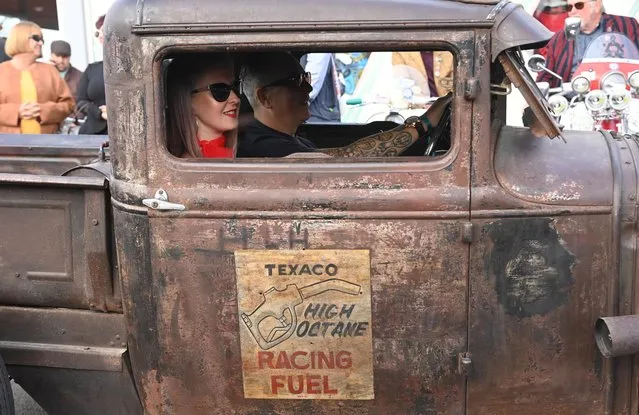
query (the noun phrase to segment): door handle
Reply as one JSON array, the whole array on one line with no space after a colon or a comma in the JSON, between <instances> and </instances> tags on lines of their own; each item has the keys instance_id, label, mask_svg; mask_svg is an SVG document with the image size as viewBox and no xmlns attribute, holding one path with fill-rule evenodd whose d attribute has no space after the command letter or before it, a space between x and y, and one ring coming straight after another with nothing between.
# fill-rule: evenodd
<instances>
[{"instance_id":1,"label":"door handle","mask_svg":"<svg viewBox=\"0 0 639 415\"><path fill-rule=\"evenodd\" d=\"M169 202L167 193L162 189L158 189L155 194L155 197L151 199L143 199L143 204L148 207L155 210L170 211L182 211L186 209L184 205L180 204L174 203Z\"/></svg>"}]
</instances>

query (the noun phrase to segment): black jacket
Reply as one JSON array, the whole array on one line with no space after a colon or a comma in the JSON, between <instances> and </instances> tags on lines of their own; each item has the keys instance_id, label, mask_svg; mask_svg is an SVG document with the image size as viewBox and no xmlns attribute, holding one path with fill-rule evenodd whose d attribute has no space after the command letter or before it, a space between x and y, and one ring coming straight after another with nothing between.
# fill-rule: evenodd
<instances>
[{"instance_id":1,"label":"black jacket","mask_svg":"<svg viewBox=\"0 0 639 415\"><path fill-rule=\"evenodd\" d=\"M79 111L86 115L85 123L81 126L79 134L108 134L107 121L102 119L99 107L106 104L103 68L103 62L101 61L88 65L80 80L77 91L76 104Z\"/></svg>"}]
</instances>

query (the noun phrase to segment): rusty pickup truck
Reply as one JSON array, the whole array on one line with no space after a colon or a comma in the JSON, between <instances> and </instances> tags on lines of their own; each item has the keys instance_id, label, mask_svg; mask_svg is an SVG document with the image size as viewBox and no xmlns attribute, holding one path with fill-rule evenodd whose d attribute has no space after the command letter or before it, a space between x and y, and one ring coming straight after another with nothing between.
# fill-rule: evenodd
<instances>
[{"instance_id":1,"label":"rusty pickup truck","mask_svg":"<svg viewBox=\"0 0 639 415\"><path fill-rule=\"evenodd\" d=\"M104 61L109 127L108 148L100 137L38 136L0 136L0 354L9 375L51 414L344 414L637 414L639 406L639 316L637 241L639 174L637 137L598 132L561 131L527 69L521 52L543 46L552 35L519 5L499 0L277 0L219 1L117 0L106 16ZM321 146L338 146L393 125L395 117L373 120L368 104L390 112L427 88L422 81L443 62L428 52L447 52L451 58L451 102L441 147L435 152L387 157L181 159L167 151L165 68L182 53L228 52L239 58L264 50L335 54L340 60L336 68L345 86L359 76L356 88L344 93L342 111L342 122L303 124L298 132ZM536 117L535 130L507 124L508 93L517 89ZM0 371L0 407L12 408L4 369ZM368 60L360 72L355 64Z\"/></svg>"}]
</instances>

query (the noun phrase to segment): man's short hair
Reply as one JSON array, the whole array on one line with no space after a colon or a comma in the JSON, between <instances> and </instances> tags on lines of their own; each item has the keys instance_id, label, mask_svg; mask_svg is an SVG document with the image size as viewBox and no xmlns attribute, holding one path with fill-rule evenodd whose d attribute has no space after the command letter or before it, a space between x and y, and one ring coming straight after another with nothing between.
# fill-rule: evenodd
<instances>
[{"instance_id":1,"label":"man's short hair","mask_svg":"<svg viewBox=\"0 0 639 415\"><path fill-rule=\"evenodd\" d=\"M295 57L289 52L278 51L276 52L261 52L252 54L244 61L240 76L241 86L242 90L254 111L259 103L257 96L257 90L262 87L278 80L277 78L284 76L279 72L283 66L292 62L299 63Z\"/></svg>"}]
</instances>

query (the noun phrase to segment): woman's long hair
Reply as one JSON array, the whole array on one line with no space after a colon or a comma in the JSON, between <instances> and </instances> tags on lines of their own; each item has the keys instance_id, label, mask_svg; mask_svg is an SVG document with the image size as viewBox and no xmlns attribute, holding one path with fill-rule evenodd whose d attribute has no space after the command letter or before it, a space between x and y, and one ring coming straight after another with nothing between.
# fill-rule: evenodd
<instances>
[{"instance_id":1,"label":"woman's long hair","mask_svg":"<svg viewBox=\"0 0 639 415\"><path fill-rule=\"evenodd\" d=\"M170 62L166 79L167 97L167 149L174 155L178 157L203 157L198 143L196 119L191 104L191 93L196 87L196 81L206 73L212 70L227 70L233 75L233 62L229 53L214 53L205 55L201 54L189 54L177 56ZM226 138L226 147L233 149L234 155L237 147L237 129L223 133Z\"/></svg>"}]
</instances>

